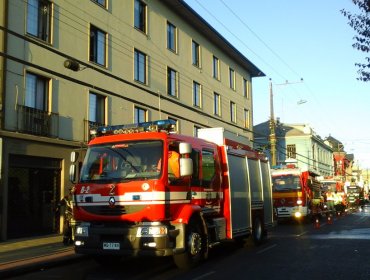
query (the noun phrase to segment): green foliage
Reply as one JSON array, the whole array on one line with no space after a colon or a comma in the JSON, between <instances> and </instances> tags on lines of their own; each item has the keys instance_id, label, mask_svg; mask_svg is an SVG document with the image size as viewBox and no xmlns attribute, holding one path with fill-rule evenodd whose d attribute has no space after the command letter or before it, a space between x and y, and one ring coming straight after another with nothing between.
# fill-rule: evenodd
<instances>
[{"instance_id":1,"label":"green foliage","mask_svg":"<svg viewBox=\"0 0 370 280\"><path fill-rule=\"evenodd\" d=\"M341 12L348 20L348 24L354 29L357 34L353 38L355 42L352 46L356 49L365 53L369 53L370 49L370 0L351 0L359 9L359 13L355 14L343 9L342 8ZM359 75L358 80L366 82L370 81L370 57L367 56L364 63L355 63L356 66L359 67L358 73Z\"/></svg>"}]
</instances>

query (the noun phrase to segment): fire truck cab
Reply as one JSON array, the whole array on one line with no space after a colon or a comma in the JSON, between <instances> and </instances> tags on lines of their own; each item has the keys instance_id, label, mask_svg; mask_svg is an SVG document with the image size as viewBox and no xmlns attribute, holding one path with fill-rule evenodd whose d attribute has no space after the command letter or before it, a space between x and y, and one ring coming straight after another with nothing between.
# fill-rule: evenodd
<instances>
[{"instance_id":1,"label":"fire truck cab","mask_svg":"<svg viewBox=\"0 0 370 280\"><path fill-rule=\"evenodd\" d=\"M161 256L173 256L177 267L188 268L207 258L209 248L214 246L225 240L240 239L252 236L256 244L260 243L266 235L267 229L273 225L271 178L268 161L264 156L250 148L244 138L228 132L221 128L199 129L199 138L175 134L175 123L169 120L141 123L137 125L124 125L101 127L94 132L94 138L90 141L74 190L74 217L77 222L75 234L75 252L91 255L99 261L111 261L125 255L138 256L144 255ZM70 173L71 180L77 179L78 161L74 155Z\"/></svg>"}]
</instances>

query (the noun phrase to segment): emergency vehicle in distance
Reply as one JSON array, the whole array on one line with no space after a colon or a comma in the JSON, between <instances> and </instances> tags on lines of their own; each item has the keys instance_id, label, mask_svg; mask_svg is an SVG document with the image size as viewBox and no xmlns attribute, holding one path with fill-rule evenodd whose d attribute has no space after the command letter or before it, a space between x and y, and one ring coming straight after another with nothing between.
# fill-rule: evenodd
<instances>
[{"instance_id":1,"label":"emergency vehicle in distance","mask_svg":"<svg viewBox=\"0 0 370 280\"><path fill-rule=\"evenodd\" d=\"M288 163L290 164L273 167L271 172L273 185L273 202L277 217L278 220L289 219L293 218L298 220L309 219L313 217L313 214L321 216L324 209L324 203L321 192L321 186L316 173L307 169L302 169L298 167L293 163ZM312 205L316 205L315 209L312 208ZM317 205L314 201L320 201Z\"/></svg>"},{"instance_id":2,"label":"emergency vehicle in distance","mask_svg":"<svg viewBox=\"0 0 370 280\"><path fill-rule=\"evenodd\" d=\"M139 256L143 255L160 256L172 256L176 265L181 268L189 268L207 258L208 250L222 241L234 239L240 241L250 236L256 244L261 243L267 233L267 229L274 225L272 203L271 174L267 158L247 145L248 138L227 131L222 128L207 128L198 130L198 137L191 137L174 133L175 123L171 120L140 123L136 126L123 125L100 127L95 132L95 137L89 143L80 173L77 153L71 153L70 178L73 182L79 172L79 178L74 188L74 214L77 224L75 232L75 252L91 255L99 262L110 262L118 260L123 255Z\"/></svg>"}]
</instances>

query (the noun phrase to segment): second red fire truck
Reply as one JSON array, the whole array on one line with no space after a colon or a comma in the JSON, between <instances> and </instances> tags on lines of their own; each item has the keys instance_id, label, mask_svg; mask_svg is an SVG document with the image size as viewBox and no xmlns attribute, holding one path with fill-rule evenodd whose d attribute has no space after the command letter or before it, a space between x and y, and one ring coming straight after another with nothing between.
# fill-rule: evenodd
<instances>
[{"instance_id":1,"label":"second red fire truck","mask_svg":"<svg viewBox=\"0 0 370 280\"><path fill-rule=\"evenodd\" d=\"M321 215L324 210L324 201L322 195L321 183L316 179L317 175L316 173L306 169L299 168L294 164L287 164L287 165L275 167L272 169L273 195L274 206L278 220L289 219L294 219L301 220L312 217L314 215Z\"/></svg>"},{"instance_id":2,"label":"second red fire truck","mask_svg":"<svg viewBox=\"0 0 370 280\"><path fill-rule=\"evenodd\" d=\"M167 120L143 123L136 126L113 126L101 127L95 131L95 137L89 143L87 152L74 191L74 214L77 224L75 231L75 252L91 255L99 261L112 261L124 255L139 256L143 255L162 256L173 256L177 267L188 268L207 258L208 250L223 241L232 239L239 240L251 236L256 243L260 243L266 235L267 229L273 225L272 195L270 170L267 158L249 147L249 139L229 132L222 128L200 129L198 137L190 137L174 133L174 122ZM79 163L74 152L70 175L72 180L76 178Z\"/></svg>"}]
</instances>

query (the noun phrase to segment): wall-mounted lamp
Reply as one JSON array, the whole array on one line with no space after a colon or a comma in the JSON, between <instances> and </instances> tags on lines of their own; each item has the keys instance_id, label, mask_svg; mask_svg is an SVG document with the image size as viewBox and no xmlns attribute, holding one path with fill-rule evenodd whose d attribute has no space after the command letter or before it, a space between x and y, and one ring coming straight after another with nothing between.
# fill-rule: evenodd
<instances>
[{"instance_id":1,"label":"wall-mounted lamp","mask_svg":"<svg viewBox=\"0 0 370 280\"><path fill-rule=\"evenodd\" d=\"M71 59L68 59L64 61L64 67L73 71L77 71L75 72L82 70L86 68L81 68L79 62L76 61Z\"/></svg>"}]
</instances>

